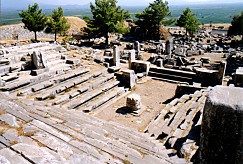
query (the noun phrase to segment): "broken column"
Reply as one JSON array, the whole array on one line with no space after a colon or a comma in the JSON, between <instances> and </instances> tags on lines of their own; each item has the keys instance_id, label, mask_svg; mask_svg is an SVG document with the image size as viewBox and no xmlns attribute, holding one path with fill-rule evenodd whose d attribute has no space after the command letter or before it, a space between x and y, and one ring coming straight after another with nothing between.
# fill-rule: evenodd
<instances>
[{"instance_id":1,"label":"broken column","mask_svg":"<svg viewBox=\"0 0 243 164\"><path fill-rule=\"evenodd\" d=\"M135 62L135 50L130 50L128 54L129 60L128 59L129 69L131 69L131 64L134 60Z\"/></svg>"},{"instance_id":2,"label":"broken column","mask_svg":"<svg viewBox=\"0 0 243 164\"><path fill-rule=\"evenodd\" d=\"M46 56L44 52L36 51L35 50L31 56L32 61L35 68L37 69L41 69L46 67Z\"/></svg>"},{"instance_id":3,"label":"broken column","mask_svg":"<svg viewBox=\"0 0 243 164\"><path fill-rule=\"evenodd\" d=\"M136 94L132 94L128 95L126 102L126 106L132 111L136 111L141 110L142 106L140 95Z\"/></svg>"},{"instance_id":4,"label":"broken column","mask_svg":"<svg viewBox=\"0 0 243 164\"><path fill-rule=\"evenodd\" d=\"M135 51L140 51L140 43L137 41L135 41L134 46Z\"/></svg>"},{"instance_id":5,"label":"broken column","mask_svg":"<svg viewBox=\"0 0 243 164\"><path fill-rule=\"evenodd\" d=\"M136 52L136 58L140 59L141 58L140 49L140 44L137 40L134 44L135 54Z\"/></svg>"},{"instance_id":6,"label":"broken column","mask_svg":"<svg viewBox=\"0 0 243 164\"><path fill-rule=\"evenodd\" d=\"M115 67L120 67L120 53L119 46L115 45L114 44L113 51L113 62Z\"/></svg>"},{"instance_id":7,"label":"broken column","mask_svg":"<svg viewBox=\"0 0 243 164\"><path fill-rule=\"evenodd\" d=\"M221 61L219 66L218 69L219 70L217 78L219 82L219 85L223 85L223 81L225 74L227 62L225 61Z\"/></svg>"},{"instance_id":8,"label":"broken column","mask_svg":"<svg viewBox=\"0 0 243 164\"><path fill-rule=\"evenodd\" d=\"M212 89L209 93L204 109L201 131L200 146L200 157L201 163L243 163L243 100L242 102L243 94L243 88L230 87L218 86Z\"/></svg>"},{"instance_id":9,"label":"broken column","mask_svg":"<svg viewBox=\"0 0 243 164\"><path fill-rule=\"evenodd\" d=\"M173 42L172 39L170 39L166 41L166 45L165 54L169 56L170 59L171 57L171 53L172 49L173 45L172 47Z\"/></svg>"}]
</instances>

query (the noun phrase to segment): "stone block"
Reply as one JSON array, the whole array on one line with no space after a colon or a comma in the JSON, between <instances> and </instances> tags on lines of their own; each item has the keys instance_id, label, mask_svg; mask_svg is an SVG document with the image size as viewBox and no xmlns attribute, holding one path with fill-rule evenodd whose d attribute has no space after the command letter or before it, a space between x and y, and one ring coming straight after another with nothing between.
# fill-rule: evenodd
<instances>
[{"instance_id":1,"label":"stone block","mask_svg":"<svg viewBox=\"0 0 243 164\"><path fill-rule=\"evenodd\" d=\"M131 69L135 71L135 73L146 73L146 76L148 74L150 67L150 62L141 61L139 60L135 60L137 61L133 61L131 64Z\"/></svg>"},{"instance_id":2,"label":"stone block","mask_svg":"<svg viewBox=\"0 0 243 164\"><path fill-rule=\"evenodd\" d=\"M238 87L243 87L243 67L239 67L236 71L234 81L235 86Z\"/></svg>"},{"instance_id":3,"label":"stone block","mask_svg":"<svg viewBox=\"0 0 243 164\"><path fill-rule=\"evenodd\" d=\"M140 95L136 94L131 94L129 95L128 96L126 102L126 106L133 111L137 111L141 109L142 107L142 105Z\"/></svg>"},{"instance_id":4,"label":"stone block","mask_svg":"<svg viewBox=\"0 0 243 164\"><path fill-rule=\"evenodd\" d=\"M125 85L125 87L132 88L136 85L136 76L134 71L132 70L122 70L122 72L121 83Z\"/></svg>"},{"instance_id":5,"label":"stone block","mask_svg":"<svg viewBox=\"0 0 243 164\"><path fill-rule=\"evenodd\" d=\"M243 127L243 103L242 99L243 95L243 88L230 87L216 86L210 92L205 104L202 123L201 136L200 143L201 141L200 154L201 163L243 163Z\"/></svg>"},{"instance_id":6,"label":"stone block","mask_svg":"<svg viewBox=\"0 0 243 164\"><path fill-rule=\"evenodd\" d=\"M12 115L8 114L2 114L4 115L0 115L0 121L2 121L13 127L19 127L19 126L16 120L16 119L17 118Z\"/></svg>"}]
</instances>

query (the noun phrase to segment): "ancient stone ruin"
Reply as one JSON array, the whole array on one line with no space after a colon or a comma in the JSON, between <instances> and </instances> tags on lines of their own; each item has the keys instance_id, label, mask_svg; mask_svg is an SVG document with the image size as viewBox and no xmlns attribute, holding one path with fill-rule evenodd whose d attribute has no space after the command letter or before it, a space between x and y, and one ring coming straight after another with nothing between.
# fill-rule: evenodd
<instances>
[{"instance_id":1,"label":"ancient stone ruin","mask_svg":"<svg viewBox=\"0 0 243 164\"><path fill-rule=\"evenodd\" d=\"M168 40L152 41L139 41L121 42L107 49L95 49L105 38L94 38L96 43L92 49L84 39L63 44L43 42L19 45L3 45L0 49L0 163L157 163L242 163L242 105L242 85L243 73L242 52L236 48L229 51L228 46L216 45L217 36L208 43L206 35L199 34L194 41L185 40L182 36L172 37Z\"/></svg>"}]
</instances>

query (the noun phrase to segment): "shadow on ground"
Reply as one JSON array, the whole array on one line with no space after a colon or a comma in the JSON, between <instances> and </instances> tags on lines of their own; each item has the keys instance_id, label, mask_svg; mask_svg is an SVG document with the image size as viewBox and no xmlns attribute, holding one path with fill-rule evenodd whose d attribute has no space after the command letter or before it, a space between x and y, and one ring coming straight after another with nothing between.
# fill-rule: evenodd
<instances>
[{"instance_id":1,"label":"shadow on ground","mask_svg":"<svg viewBox=\"0 0 243 164\"><path fill-rule=\"evenodd\" d=\"M116 111L116 113L124 115L133 113L130 108L129 108L125 106L124 107L118 108Z\"/></svg>"}]
</instances>

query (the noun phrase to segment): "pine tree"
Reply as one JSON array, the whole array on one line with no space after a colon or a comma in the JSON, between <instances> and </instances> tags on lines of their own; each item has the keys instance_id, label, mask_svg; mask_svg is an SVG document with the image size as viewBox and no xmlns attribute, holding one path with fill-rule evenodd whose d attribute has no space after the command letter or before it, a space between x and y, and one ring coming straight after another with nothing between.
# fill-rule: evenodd
<instances>
[{"instance_id":1,"label":"pine tree","mask_svg":"<svg viewBox=\"0 0 243 164\"><path fill-rule=\"evenodd\" d=\"M62 8L60 7L59 6L57 10L53 10L52 13L49 18L47 23L47 27L45 31L45 32L50 33L56 34L55 35L55 42L56 40L57 33L61 33L67 31L70 27L71 26L67 23L67 19L64 16L64 12Z\"/></svg>"},{"instance_id":2,"label":"pine tree","mask_svg":"<svg viewBox=\"0 0 243 164\"><path fill-rule=\"evenodd\" d=\"M44 30L45 26L46 28L47 17L42 13L42 9L39 9L39 7L37 3L33 3L35 4L32 6L29 5L28 8L28 10L22 10L19 14L20 17L22 17L22 22L24 23L25 27L26 28L30 31L33 31L35 35L35 41L37 41L37 32Z\"/></svg>"},{"instance_id":3,"label":"pine tree","mask_svg":"<svg viewBox=\"0 0 243 164\"><path fill-rule=\"evenodd\" d=\"M243 12L242 10L241 14L235 15L232 20L231 23L231 25L228 32L229 35L243 35ZM243 38L242 39L243 41Z\"/></svg>"},{"instance_id":4,"label":"pine tree","mask_svg":"<svg viewBox=\"0 0 243 164\"><path fill-rule=\"evenodd\" d=\"M191 36L192 35L198 31L198 27L200 23L199 22L198 18L196 18L195 14L189 9L191 8L186 8L180 16L176 23L177 26L184 27L186 30L186 36L188 32Z\"/></svg>"},{"instance_id":5,"label":"pine tree","mask_svg":"<svg viewBox=\"0 0 243 164\"><path fill-rule=\"evenodd\" d=\"M172 24L174 21L174 19L166 19L166 17L171 15L171 14L169 10L168 3L167 1L159 0L155 0L154 2L149 4L149 6L145 8L145 9L142 13L138 13L135 15L138 19L138 21L136 23L142 30L145 34L148 37L152 38L155 36L160 36L159 33L160 26L163 24L164 25Z\"/></svg>"},{"instance_id":6,"label":"pine tree","mask_svg":"<svg viewBox=\"0 0 243 164\"><path fill-rule=\"evenodd\" d=\"M106 45L108 45L108 33L122 33L127 32L127 29L123 27L124 21L126 19L130 17L130 15L127 10L126 13L121 7L116 5L117 1L115 0L95 0L95 4L91 3L90 4L90 8L93 15L93 19L91 19L91 20L86 17L83 18L87 21L88 27L87 29L91 32L96 35L100 35L101 34L105 36L106 38Z\"/></svg>"}]
</instances>

